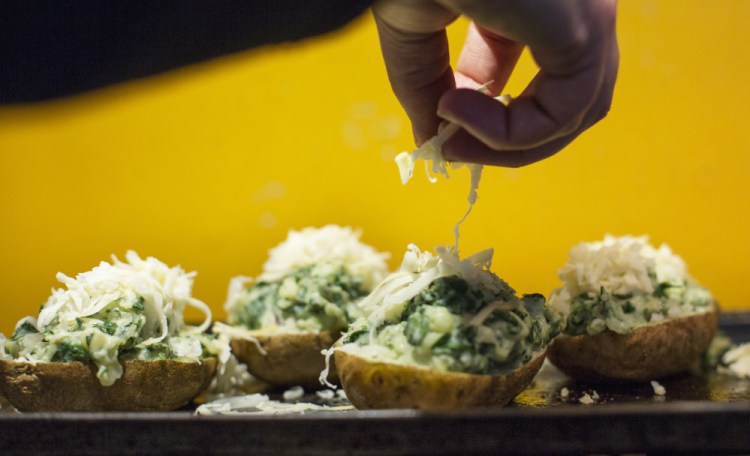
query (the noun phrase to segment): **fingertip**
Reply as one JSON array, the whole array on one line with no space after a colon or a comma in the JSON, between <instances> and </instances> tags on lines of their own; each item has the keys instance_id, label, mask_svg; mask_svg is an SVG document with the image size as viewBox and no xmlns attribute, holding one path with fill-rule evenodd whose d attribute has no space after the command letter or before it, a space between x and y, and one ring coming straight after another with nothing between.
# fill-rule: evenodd
<instances>
[{"instance_id":1,"label":"fingertip","mask_svg":"<svg viewBox=\"0 0 750 456\"><path fill-rule=\"evenodd\" d=\"M451 162L472 163L478 163L482 164L486 163L486 156L488 152L488 147L470 135L464 130L460 130L443 144L442 149L443 156L446 160Z\"/></svg>"},{"instance_id":2,"label":"fingertip","mask_svg":"<svg viewBox=\"0 0 750 456\"><path fill-rule=\"evenodd\" d=\"M438 116L446 120L453 121L465 116L467 110L471 110L472 101L477 95L483 97L485 96L472 89L461 88L445 91L438 101L438 107L437 112Z\"/></svg>"},{"instance_id":3,"label":"fingertip","mask_svg":"<svg viewBox=\"0 0 750 456\"><path fill-rule=\"evenodd\" d=\"M574 139L575 135L557 139L540 147L524 150L495 150L473 137L464 130L461 130L444 143L442 151L444 158L451 162L471 163L510 168L519 168L545 159L560 151Z\"/></svg>"}]
</instances>

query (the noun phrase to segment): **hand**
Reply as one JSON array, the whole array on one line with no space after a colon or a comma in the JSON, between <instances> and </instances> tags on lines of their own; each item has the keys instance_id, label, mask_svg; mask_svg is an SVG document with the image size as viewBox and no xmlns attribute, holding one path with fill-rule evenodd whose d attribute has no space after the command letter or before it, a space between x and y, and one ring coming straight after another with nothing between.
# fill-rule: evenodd
<instances>
[{"instance_id":1,"label":"hand","mask_svg":"<svg viewBox=\"0 0 750 456\"><path fill-rule=\"evenodd\" d=\"M610 107L618 68L619 55L615 31L616 0L379 0L373 8L387 71L393 89L411 121L416 142L420 144L436 134L441 121L446 120L462 127L442 148L446 160L514 167L523 166L553 155L606 115ZM492 98L501 94L524 47L528 46L540 70L522 93L507 106ZM445 28L461 14L468 16L472 22L454 74L450 67L448 44ZM493 81L489 86L489 96L473 89L488 81Z\"/></svg>"}]
</instances>

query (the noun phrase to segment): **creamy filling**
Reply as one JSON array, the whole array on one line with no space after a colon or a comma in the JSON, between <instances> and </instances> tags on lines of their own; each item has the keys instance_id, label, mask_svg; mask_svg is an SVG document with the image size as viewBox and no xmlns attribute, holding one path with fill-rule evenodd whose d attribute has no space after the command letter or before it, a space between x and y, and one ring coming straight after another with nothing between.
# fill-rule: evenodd
<instances>
[{"instance_id":1,"label":"creamy filling","mask_svg":"<svg viewBox=\"0 0 750 456\"><path fill-rule=\"evenodd\" d=\"M649 245L646 237L625 236L618 238L607 236L603 242L583 243L571 249L569 261L558 273L565 284L550 295L550 305L565 317L565 333L570 335L597 334L607 330L622 334L626 334L641 326L656 324L671 319L704 313L714 309L713 298L710 292L696 282L688 275L683 261L664 244L658 250Z\"/></svg>"},{"instance_id":2,"label":"creamy filling","mask_svg":"<svg viewBox=\"0 0 750 456\"><path fill-rule=\"evenodd\" d=\"M400 271L391 275L363 303L364 315L352 324L342 340L340 349L373 360L420 366L436 370L492 375L505 374L526 363L544 350L560 328L559 317L546 306L542 295L525 295L520 299L506 283L489 271L491 253L462 260L452 250L442 250L438 258L413 247L406 255Z\"/></svg>"}]
</instances>

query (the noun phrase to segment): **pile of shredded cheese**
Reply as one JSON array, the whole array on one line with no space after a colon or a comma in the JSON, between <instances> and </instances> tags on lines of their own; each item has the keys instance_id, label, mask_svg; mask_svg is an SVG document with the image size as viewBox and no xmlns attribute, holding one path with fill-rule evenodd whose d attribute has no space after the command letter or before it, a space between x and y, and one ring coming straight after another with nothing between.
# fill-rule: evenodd
<instances>
[{"instance_id":1,"label":"pile of shredded cheese","mask_svg":"<svg viewBox=\"0 0 750 456\"><path fill-rule=\"evenodd\" d=\"M150 336L142 345L147 345L158 342L184 328L183 313L186 306L194 307L205 314L204 321L197 327L187 327L197 333L203 332L209 327L211 320L211 311L205 303L192 297L191 293L195 272L187 273L179 266L170 267L154 258L141 259L136 252L131 250L126 253L127 262L123 262L112 256L112 263L102 262L90 271L80 273L74 279L58 272L57 278L67 289L54 289L48 301L44 304L37 320L37 328L43 332L47 325L57 318L61 324L73 324L77 318L84 318L95 314L114 301L132 298L133 295L143 296L147 319L143 334Z\"/></svg>"},{"instance_id":2,"label":"pile of shredded cheese","mask_svg":"<svg viewBox=\"0 0 750 456\"><path fill-rule=\"evenodd\" d=\"M422 252L415 244L410 244L404 256L400 269L387 277L360 304L363 310L363 314L370 322L373 330L384 320L402 312L405 304L424 290L435 280L442 277L459 276L471 284L481 284L493 292L505 291L510 294L515 293L508 285L490 271L494 249L486 249L464 259L460 258L456 250L438 246L435 255L428 251Z\"/></svg>"},{"instance_id":3,"label":"pile of shredded cheese","mask_svg":"<svg viewBox=\"0 0 750 456\"><path fill-rule=\"evenodd\" d=\"M654 290L653 282L649 274L655 273L657 283L680 283L689 278L684 261L672 252L668 245L663 244L657 249L650 245L647 236L626 236L618 237L607 235L603 241L595 242L582 242L570 250L568 262L559 270L559 276L565 285L550 296L550 305L566 313L571 299L585 293L598 293L603 288L610 294L624 295L633 294L651 294Z\"/></svg>"},{"instance_id":4,"label":"pile of shredded cheese","mask_svg":"<svg viewBox=\"0 0 750 456\"><path fill-rule=\"evenodd\" d=\"M299 268L315 264L322 261L333 261L342 263L349 273L363 278L363 284L366 289L371 289L384 278L388 272L387 261L390 254L378 252L372 247L360 241L361 231L335 225L327 225L320 228L310 227L298 231L290 230L285 241L270 250L268 259L263 266L263 272L256 280L263 281L273 281L281 279ZM236 287L242 287L243 283L232 285Z\"/></svg>"}]
</instances>

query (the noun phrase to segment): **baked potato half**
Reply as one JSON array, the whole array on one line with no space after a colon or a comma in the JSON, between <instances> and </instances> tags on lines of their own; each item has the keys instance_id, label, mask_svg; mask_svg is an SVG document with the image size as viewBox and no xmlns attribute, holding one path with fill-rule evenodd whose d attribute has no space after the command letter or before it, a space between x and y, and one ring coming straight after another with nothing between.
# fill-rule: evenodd
<instances>
[{"instance_id":1,"label":"baked potato half","mask_svg":"<svg viewBox=\"0 0 750 456\"><path fill-rule=\"evenodd\" d=\"M122 363L123 375L110 386L103 386L97 376L97 368L93 363L75 362L31 362L8 360L0 360L0 392L18 411L31 412L85 411L165 411L174 410L184 406L207 387L214 375L217 363L215 358L206 358L199 362L185 362L173 360L129 360Z\"/></svg>"},{"instance_id":2,"label":"baked potato half","mask_svg":"<svg viewBox=\"0 0 750 456\"><path fill-rule=\"evenodd\" d=\"M548 351L548 357L553 364L570 377L588 381L622 380L627 381L648 381L686 371L697 362L706 351L717 330L717 311L710 311L701 314L668 320L657 324L642 326L627 334L619 334L611 331L607 331L594 335L583 335L577 336L559 335L553 342Z\"/></svg>"},{"instance_id":3,"label":"baked potato half","mask_svg":"<svg viewBox=\"0 0 750 456\"><path fill-rule=\"evenodd\" d=\"M301 386L320 388L319 375L326 365L322 351L329 349L338 337L360 313L358 304L387 273L386 255L359 241L360 233L347 227L328 225L320 228L306 228L300 231L291 230L286 240L270 250L263 272L255 279L239 276L231 280L225 307L228 316L226 324L214 324L214 332L223 333L230 337L233 351L239 360L247 364L250 373L273 386ZM335 374L327 379L335 382Z\"/></svg>"},{"instance_id":4,"label":"baked potato half","mask_svg":"<svg viewBox=\"0 0 750 456\"><path fill-rule=\"evenodd\" d=\"M492 256L491 249L461 260L454 249L439 249L437 255L421 251L413 244L406 253L400 270L390 275L362 302L363 316L352 324L347 332L332 350L340 381L350 401L358 408L398 408L449 409L475 407L498 407L508 403L528 385L542 365L548 345L560 329L560 318L547 307L543 296L536 294L517 296L512 288L488 269Z\"/></svg>"},{"instance_id":5,"label":"baked potato half","mask_svg":"<svg viewBox=\"0 0 750 456\"><path fill-rule=\"evenodd\" d=\"M561 335L556 338L549 350L550 361L571 377L584 380L647 381L681 372L690 368L708 348L717 328L717 308L710 292L699 284L688 274L684 261L663 243L658 249L650 245L646 236L608 236L602 241L579 244L571 249L569 260L558 273L564 284L552 292L549 304L564 317L565 324Z\"/></svg>"},{"instance_id":6,"label":"baked potato half","mask_svg":"<svg viewBox=\"0 0 750 456\"><path fill-rule=\"evenodd\" d=\"M381 409L408 408L438 410L446 410L479 407L493 407L504 406L528 386L541 367L545 358L544 352L538 355L527 363L505 375L480 375L457 372L443 372L419 366L390 363L372 360L341 350L336 350L334 354L336 364L339 368L340 381L351 403L359 409Z\"/></svg>"},{"instance_id":7,"label":"baked potato half","mask_svg":"<svg viewBox=\"0 0 750 456\"><path fill-rule=\"evenodd\" d=\"M321 387L319 377L325 366L325 359L321 352L330 348L340 334L327 331L322 331L318 333L282 333L266 334L258 332L252 334L258 344L246 339L234 338L230 342L233 353L240 361L248 366L248 371L261 380L272 385L298 385L311 388ZM336 371L333 367L328 377L329 381L333 383L337 382ZM259 345L265 353L261 352Z\"/></svg>"},{"instance_id":8,"label":"baked potato half","mask_svg":"<svg viewBox=\"0 0 750 456\"><path fill-rule=\"evenodd\" d=\"M125 263L113 257L113 263L102 262L96 267L73 278L60 273L57 277L67 288L55 289L36 317L27 317L18 322L10 338L0 335L0 390L9 402L21 411L108 411L171 410L183 406L209 386L215 374L230 375L226 370L230 354L229 341L203 332L211 323L210 311L206 305L191 296L193 274L165 264L152 257L141 259L134 251L128 251ZM205 319L200 326L185 325L183 311L188 306L204 311Z\"/></svg>"}]
</instances>

